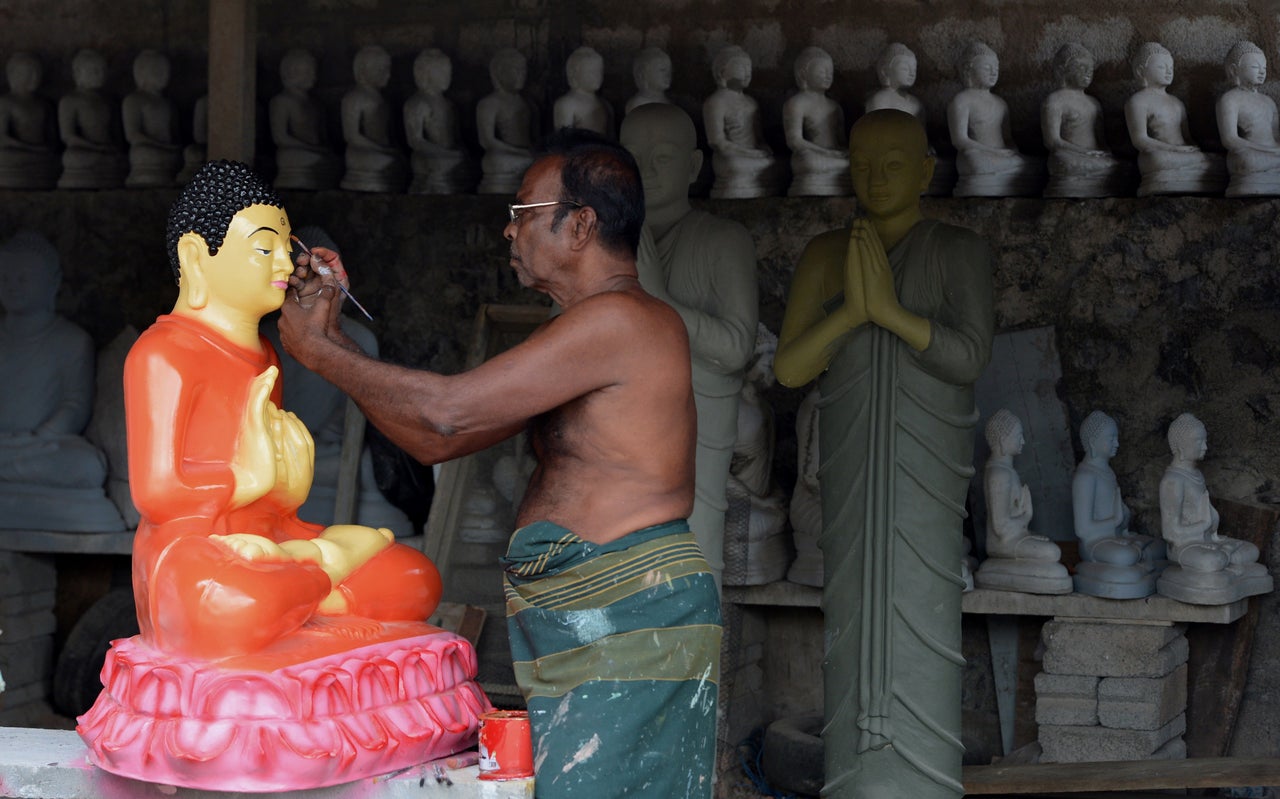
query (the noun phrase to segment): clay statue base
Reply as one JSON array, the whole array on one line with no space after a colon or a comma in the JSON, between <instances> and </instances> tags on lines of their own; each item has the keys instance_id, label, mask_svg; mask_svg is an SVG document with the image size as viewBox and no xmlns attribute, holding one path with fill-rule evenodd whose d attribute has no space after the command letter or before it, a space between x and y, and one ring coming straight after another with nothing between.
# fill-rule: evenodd
<instances>
[{"instance_id":1,"label":"clay statue base","mask_svg":"<svg viewBox=\"0 0 1280 799\"><path fill-rule=\"evenodd\" d=\"M1224 193L1227 183L1225 159L1218 153L1205 154L1204 162L1180 169L1141 170L1141 180L1136 192L1137 197L1156 195L1202 194L1216 195ZM1140 156L1140 170L1142 160Z\"/></svg>"},{"instance_id":2,"label":"clay statue base","mask_svg":"<svg viewBox=\"0 0 1280 799\"><path fill-rule=\"evenodd\" d=\"M1023 172L992 174L959 174L958 178L952 193L956 197L1023 197L1040 196L1044 182L1043 175L1029 169Z\"/></svg>"},{"instance_id":3,"label":"clay statue base","mask_svg":"<svg viewBox=\"0 0 1280 799\"><path fill-rule=\"evenodd\" d=\"M126 526L116 506L101 489L77 488L53 488L37 485L23 485L10 483L0 488L0 529L12 529L82 533L116 533L126 531Z\"/></svg>"},{"instance_id":4,"label":"clay statue base","mask_svg":"<svg viewBox=\"0 0 1280 799\"><path fill-rule=\"evenodd\" d=\"M1074 579L1075 591L1082 594L1111 599L1131 599L1149 596L1155 592L1158 570L1152 570L1145 565L1133 565L1127 566L1085 561L1081 561L1076 567Z\"/></svg>"},{"instance_id":5,"label":"clay statue base","mask_svg":"<svg viewBox=\"0 0 1280 799\"><path fill-rule=\"evenodd\" d=\"M1211 572L1193 571L1174 564L1168 566L1157 581L1157 592L1161 595L1189 604L1206 605L1229 604L1245 597L1272 592L1274 586L1273 579L1265 566L1259 563L1250 563L1237 566L1232 565L1221 571Z\"/></svg>"},{"instance_id":6,"label":"clay statue base","mask_svg":"<svg viewBox=\"0 0 1280 799\"><path fill-rule=\"evenodd\" d=\"M1067 570L1060 562L1017 558L987 558L974 574L974 583L978 588L1038 594L1058 595L1071 593L1073 589L1072 579Z\"/></svg>"},{"instance_id":7,"label":"clay statue base","mask_svg":"<svg viewBox=\"0 0 1280 799\"><path fill-rule=\"evenodd\" d=\"M47 190L55 188L62 165L53 153L25 153L11 152L0 152L0 188L34 190Z\"/></svg>"},{"instance_id":8,"label":"clay statue base","mask_svg":"<svg viewBox=\"0 0 1280 799\"><path fill-rule=\"evenodd\" d=\"M1131 173L1123 171L1118 171L1113 174L1085 175L1051 175L1043 193L1045 198L1094 198L1126 196L1133 193L1135 181Z\"/></svg>"},{"instance_id":9,"label":"clay statue base","mask_svg":"<svg viewBox=\"0 0 1280 799\"><path fill-rule=\"evenodd\" d=\"M713 154L712 163L714 178L709 194L712 199L741 199L777 196L783 193L784 179L779 162L766 157L729 159L718 154Z\"/></svg>"},{"instance_id":10,"label":"clay statue base","mask_svg":"<svg viewBox=\"0 0 1280 799\"><path fill-rule=\"evenodd\" d=\"M791 197L804 196L852 196L852 180L848 169L831 172L806 171L802 159L792 157L793 178L786 195Z\"/></svg>"},{"instance_id":11,"label":"clay statue base","mask_svg":"<svg viewBox=\"0 0 1280 799\"><path fill-rule=\"evenodd\" d=\"M114 774L160 784L221 791L276 792L322 787L391 772L452 754L476 744L479 716L493 708L475 681L476 655L467 640L423 623L386 623L354 618L320 619L262 653L210 663L171 656L152 648L138 636L113 643L102 671L105 690L77 727L94 764ZM330 653L295 664L297 643L312 644L332 641ZM250 657L256 669L243 665Z\"/></svg>"},{"instance_id":12,"label":"clay statue base","mask_svg":"<svg viewBox=\"0 0 1280 799\"><path fill-rule=\"evenodd\" d=\"M1265 172L1260 173L1232 175L1225 192L1225 197L1280 196L1280 172Z\"/></svg>"}]
</instances>

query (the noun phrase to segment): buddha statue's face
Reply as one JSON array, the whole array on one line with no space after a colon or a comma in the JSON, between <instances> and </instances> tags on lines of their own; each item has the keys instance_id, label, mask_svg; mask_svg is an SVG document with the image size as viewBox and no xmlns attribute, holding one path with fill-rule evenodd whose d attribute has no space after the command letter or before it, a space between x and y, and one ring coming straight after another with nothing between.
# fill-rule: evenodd
<instances>
[{"instance_id":1,"label":"buddha statue's face","mask_svg":"<svg viewBox=\"0 0 1280 799\"><path fill-rule=\"evenodd\" d=\"M1237 86L1256 88L1262 86L1265 82L1267 73L1265 56L1260 53L1250 52L1243 55L1236 64L1235 71L1235 78Z\"/></svg>"},{"instance_id":2,"label":"buddha statue's face","mask_svg":"<svg viewBox=\"0 0 1280 799\"><path fill-rule=\"evenodd\" d=\"M660 114L631 114L624 121L619 142L635 157L640 171L646 208L650 212L686 202L690 183L696 178L700 160L695 161L696 142L688 139L672 126L662 126Z\"/></svg>"},{"instance_id":3,"label":"buddha statue's face","mask_svg":"<svg viewBox=\"0 0 1280 799\"><path fill-rule=\"evenodd\" d=\"M906 129L907 121L900 118L890 119L878 116L873 124L869 114L850 132L850 168L854 192L860 204L872 218L891 218L918 206L921 193L927 188L931 175L931 165L922 133L918 133L919 141ZM913 117L910 124L918 124Z\"/></svg>"},{"instance_id":4,"label":"buddha statue's face","mask_svg":"<svg viewBox=\"0 0 1280 799\"><path fill-rule=\"evenodd\" d=\"M1172 56L1166 53L1156 53L1151 55L1141 69L1142 78L1146 86L1166 87L1171 84L1174 76L1174 68Z\"/></svg>"},{"instance_id":5,"label":"buddha statue's face","mask_svg":"<svg viewBox=\"0 0 1280 799\"><path fill-rule=\"evenodd\" d=\"M670 88L672 80L672 68L670 60L666 58L653 57L647 60L640 72L640 80L636 87L643 91L654 92L665 92Z\"/></svg>"},{"instance_id":6,"label":"buddha statue's face","mask_svg":"<svg viewBox=\"0 0 1280 799\"><path fill-rule=\"evenodd\" d=\"M817 91L825 91L830 88L833 82L834 72L833 62L829 59L821 58L815 58L809 64L804 72L807 88Z\"/></svg>"},{"instance_id":7,"label":"buddha statue's face","mask_svg":"<svg viewBox=\"0 0 1280 799\"><path fill-rule=\"evenodd\" d=\"M139 58L135 63L134 68L135 85L144 92L159 92L167 86L170 78L170 67L167 59L160 57Z\"/></svg>"},{"instance_id":8,"label":"buddha statue's face","mask_svg":"<svg viewBox=\"0 0 1280 799\"><path fill-rule=\"evenodd\" d=\"M1186 460L1195 461L1202 460L1207 452L1207 432L1203 424L1197 423L1184 432L1174 443L1174 455Z\"/></svg>"},{"instance_id":9,"label":"buddha statue's face","mask_svg":"<svg viewBox=\"0 0 1280 799\"><path fill-rule=\"evenodd\" d=\"M526 79L526 66L523 61L513 58L504 58L499 60L493 65L492 74L492 80L495 87L511 92L515 92L523 89Z\"/></svg>"},{"instance_id":10,"label":"buddha statue's face","mask_svg":"<svg viewBox=\"0 0 1280 799\"><path fill-rule=\"evenodd\" d=\"M452 79L452 65L450 61L443 59L432 59L416 62L414 73L415 83L421 90L442 93L450 87Z\"/></svg>"},{"instance_id":11,"label":"buddha statue's face","mask_svg":"<svg viewBox=\"0 0 1280 799\"><path fill-rule=\"evenodd\" d=\"M971 87L988 89L992 88L997 84L999 76L999 62L995 55L990 53L982 53L971 60L967 72L967 84Z\"/></svg>"},{"instance_id":12,"label":"buddha statue's face","mask_svg":"<svg viewBox=\"0 0 1280 799\"><path fill-rule=\"evenodd\" d=\"M750 58L743 56L737 56L730 59L725 63L720 77L723 85L730 89L741 90L750 85L752 74L752 64Z\"/></svg>"},{"instance_id":13,"label":"buddha statue's face","mask_svg":"<svg viewBox=\"0 0 1280 799\"><path fill-rule=\"evenodd\" d=\"M286 56L281 65L281 77L283 85L287 88L296 91L308 91L314 86L316 79L316 65L314 59L306 54L297 53Z\"/></svg>"},{"instance_id":14,"label":"buddha statue's face","mask_svg":"<svg viewBox=\"0 0 1280 799\"><path fill-rule=\"evenodd\" d=\"M96 90L101 88L105 80L105 64L100 57L84 57L73 60L73 78L77 88L83 90Z\"/></svg>"},{"instance_id":15,"label":"buddha statue's face","mask_svg":"<svg viewBox=\"0 0 1280 799\"><path fill-rule=\"evenodd\" d=\"M1015 456L1021 453L1025 445L1025 439L1022 425L1019 420L1000 436L998 454Z\"/></svg>"},{"instance_id":16,"label":"buddha statue's face","mask_svg":"<svg viewBox=\"0 0 1280 799\"><path fill-rule=\"evenodd\" d=\"M379 89L385 87L389 81L391 72L391 65L390 58L384 53L370 54L359 61L356 71L357 80L363 85Z\"/></svg>"},{"instance_id":17,"label":"buddha statue's face","mask_svg":"<svg viewBox=\"0 0 1280 799\"><path fill-rule=\"evenodd\" d=\"M243 209L232 218L221 246L215 255L208 255L206 250L201 257L202 274L211 302L235 309L247 315L259 317L279 308L284 298L289 276L293 270L290 241L291 227L284 209L260 204Z\"/></svg>"},{"instance_id":18,"label":"buddha statue's face","mask_svg":"<svg viewBox=\"0 0 1280 799\"><path fill-rule=\"evenodd\" d=\"M914 56L900 55L891 61L883 78L883 82L886 87L895 89L913 86L916 80L917 68L917 61Z\"/></svg>"},{"instance_id":19,"label":"buddha statue's face","mask_svg":"<svg viewBox=\"0 0 1280 799\"><path fill-rule=\"evenodd\" d=\"M574 90L593 93L601 88L603 81L603 59L596 57L573 58L566 73L569 86Z\"/></svg>"},{"instance_id":20,"label":"buddha statue's face","mask_svg":"<svg viewBox=\"0 0 1280 799\"><path fill-rule=\"evenodd\" d=\"M38 88L41 77L41 69L38 62L33 59L16 57L11 59L7 65L6 76L11 92L21 95L31 94Z\"/></svg>"},{"instance_id":21,"label":"buddha statue's face","mask_svg":"<svg viewBox=\"0 0 1280 799\"><path fill-rule=\"evenodd\" d=\"M1113 457L1118 451L1119 440L1117 427L1114 422L1108 422L1101 426L1088 443L1090 454L1098 457L1107 458Z\"/></svg>"},{"instance_id":22,"label":"buddha statue's face","mask_svg":"<svg viewBox=\"0 0 1280 799\"><path fill-rule=\"evenodd\" d=\"M1094 72L1094 64L1091 59L1077 58L1068 65L1065 74L1067 84L1072 88L1083 89L1091 85Z\"/></svg>"}]
</instances>

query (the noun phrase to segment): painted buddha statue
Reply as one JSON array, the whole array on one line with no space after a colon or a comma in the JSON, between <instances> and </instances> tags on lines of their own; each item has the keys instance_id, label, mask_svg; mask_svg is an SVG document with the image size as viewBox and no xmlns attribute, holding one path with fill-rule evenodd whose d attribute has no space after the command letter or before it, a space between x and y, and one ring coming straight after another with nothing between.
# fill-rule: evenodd
<instances>
[{"instance_id":1,"label":"painted buddha statue","mask_svg":"<svg viewBox=\"0 0 1280 799\"><path fill-rule=\"evenodd\" d=\"M19 52L12 55L5 65L9 94L0 97L0 188L25 189L51 189L55 187L60 167L55 147L57 137L54 108L51 102L37 94L43 74L41 62L31 53Z\"/></svg>"},{"instance_id":2,"label":"painted buddha statue","mask_svg":"<svg viewBox=\"0 0 1280 799\"><path fill-rule=\"evenodd\" d=\"M1228 151L1227 165L1230 178L1225 196L1280 195L1280 118L1275 101L1260 90L1267 78L1267 62L1264 52L1253 43L1245 41L1235 44L1228 53L1224 64L1227 77L1233 86L1220 96L1216 105L1216 116L1221 141Z\"/></svg>"},{"instance_id":3,"label":"painted buddha statue","mask_svg":"<svg viewBox=\"0 0 1280 799\"><path fill-rule=\"evenodd\" d=\"M318 787L384 773L457 751L474 743L478 717L490 704L474 682L476 655L466 640L424 623L440 599L440 575L422 552L394 542L391 531L347 524L322 528L296 516L312 482L314 445L309 431L293 414L281 411L280 359L259 332L260 318L283 304L292 270L289 218L269 186L243 163L216 160L203 166L170 210L166 241L179 286L175 308L144 331L129 353L124 373L130 485L141 519L134 541L132 578L141 634L114 642L102 671L105 690L77 727L95 764L119 775L165 784L213 790L270 792Z\"/></svg>"},{"instance_id":4,"label":"painted buddha statue","mask_svg":"<svg viewBox=\"0 0 1280 799\"><path fill-rule=\"evenodd\" d=\"M788 192L788 196L846 196L852 193L847 146L847 134L843 111L838 103L826 95L834 76L834 65L829 53L817 47L806 47L797 57L794 70L798 91L784 103L782 113L787 144L791 151L792 180Z\"/></svg>"},{"instance_id":5,"label":"painted buddha statue","mask_svg":"<svg viewBox=\"0 0 1280 799\"><path fill-rule=\"evenodd\" d=\"M1080 428L1080 439L1085 455L1075 470L1072 482L1073 525L1079 548L1080 561L1077 565L1074 580L1076 592L1113 599L1127 599L1147 596L1154 592L1159 570L1165 565L1166 548L1163 540L1130 532L1131 512L1122 497L1116 476L1109 463L1119 447L1118 429L1115 420L1096 409L1086 417Z\"/></svg>"},{"instance_id":6,"label":"painted buddha statue","mask_svg":"<svg viewBox=\"0 0 1280 799\"><path fill-rule=\"evenodd\" d=\"M1046 594L1063 594L1072 592L1072 580L1066 569L1059 561L1061 554L1059 546L1045 536L1032 533L1029 527L1033 512L1030 490L1021 480L1013 464L1014 458L1022 452L1025 442L1021 419L1006 409L1000 409L990 417L985 432L991 454L984 468L984 494L986 502L986 557L973 576L975 585L979 588Z\"/></svg>"},{"instance_id":7,"label":"painted buddha statue","mask_svg":"<svg viewBox=\"0 0 1280 799\"><path fill-rule=\"evenodd\" d=\"M1259 549L1252 543L1224 536L1220 533L1220 516L1212 504L1204 477L1197 465L1207 452L1207 433L1204 425L1193 415L1184 412L1171 423L1167 437L1173 457L1160 482L1159 497L1162 536L1168 547L1169 563L1157 581L1157 593L1191 604L1226 604L1248 596L1271 592L1274 581L1265 566L1258 563Z\"/></svg>"}]
</instances>

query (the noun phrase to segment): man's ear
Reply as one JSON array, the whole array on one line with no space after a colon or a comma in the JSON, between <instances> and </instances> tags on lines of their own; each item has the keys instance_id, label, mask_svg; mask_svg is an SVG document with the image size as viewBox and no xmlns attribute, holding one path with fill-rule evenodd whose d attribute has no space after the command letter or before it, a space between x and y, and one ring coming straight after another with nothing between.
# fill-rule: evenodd
<instances>
[{"instance_id":1,"label":"man's ear","mask_svg":"<svg viewBox=\"0 0 1280 799\"><path fill-rule=\"evenodd\" d=\"M695 184L700 175L704 159L704 153L700 148L695 147L690 156L690 164L689 185Z\"/></svg>"},{"instance_id":2,"label":"man's ear","mask_svg":"<svg viewBox=\"0 0 1280 799\"><path fill-rule=\"evenodd\" d=\"M573 220L570 230L573 243L573 249L581 249L591 240L598 221L595 209L589 206L585 206L575 209L571 212Z\"/></svg>"},{"instance_id":3,"label":"man's ear","mask_svg":"<svg viewBox=\"0 0 1280 799\"><path fill-rule=\"evenodd\" d=\"M193 309L203 308L208 302L208 289L204 273L204 256L208 256L208 248L202 236L194 232L187 232L180 237L176 247L180 271L180 281L185 282L187 303Z\"/></svg>"}]
</instances>

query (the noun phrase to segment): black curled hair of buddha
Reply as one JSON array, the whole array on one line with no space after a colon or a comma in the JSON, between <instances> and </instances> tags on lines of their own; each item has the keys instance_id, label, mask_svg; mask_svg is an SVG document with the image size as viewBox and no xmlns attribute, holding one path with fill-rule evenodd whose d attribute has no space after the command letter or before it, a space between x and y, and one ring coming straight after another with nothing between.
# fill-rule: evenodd
<instances>
[{"instance_id":1,"label":"black curled hair of buddha","mask_svg":"<svg viewBox=\"0 0 1280 799\"><path fill-rule=\"evenodd\" d=\"M632 154L618 143L590 130L566 127L558 130L543 141L536 152L537 157L560 157L561 161L562 199L591 207L596 212L598 233L601 245L614 252L624 252L634 256L638 248L645 210L643 190L638 166ZM556 209L553 226L557 227L573 209L565 205Z\"/></svg>"},{"instance_id":2,"label":"black curled hair of buddha","mask_svg":"<svg viewBox=\"0 0 1280 799\"><path fill-rule=\"evenodd\" d=\"M198 233L206 243L210 255L216 255L222 244L232 218L242 210L254 205L266 205L283 208L283 204L267 181L246 164L223 159L207 162L185 187L170 209L166 229L166 242L171 268L176 278L180 273L177 246L179 239L188 232Z\"/></svg>"}]
</instances>

